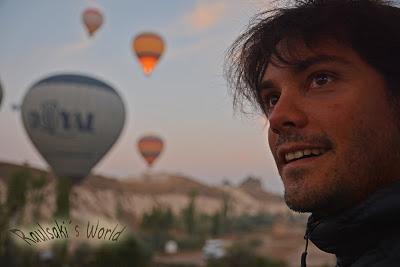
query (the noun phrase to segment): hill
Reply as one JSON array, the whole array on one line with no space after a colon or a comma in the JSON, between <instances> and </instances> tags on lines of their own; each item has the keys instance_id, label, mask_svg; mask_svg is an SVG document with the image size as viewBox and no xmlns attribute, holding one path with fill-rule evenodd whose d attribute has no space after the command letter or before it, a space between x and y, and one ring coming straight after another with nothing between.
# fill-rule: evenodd
<instances>
[{"instance_id":1,"label":"hill","mask_svg":"<svg viewBox=\"0 0 400 267\"><path fill-rule=\"evenodd\" d=\"M71 217L80 220L87 218L106 218L112 220L118 220L122 218L129 221L134 222L146 212L150 211L154 206L162 206L171 208L174 213L179 213L189 204L191 194L196 194L196 207L201 213L212 214L221 209L225 200L229 201L232 214L240 215L246 213L250 214L263 213L286 215L290 212L281 197L264 191L259 180L255 178L246 179L240 186L210 186L183 175L159 173L145 175L141 177L132 177L128 179L116 179L99 175L90 175L80 184L74 187L70 196L71 204ZM27 221L33 221L32 210L39 204L40 217L50 220L55 209L55 186L57 180L52 173L25 165L24 166L10 163L0 162L0 184L1 200L5 201L6 186L8 179L19 170L27 167L34 177L41 176L46 177L47 183L41 192L45 197L40 204L35 203L30 195L25 216Z\"/></svg>"}]
</instances>

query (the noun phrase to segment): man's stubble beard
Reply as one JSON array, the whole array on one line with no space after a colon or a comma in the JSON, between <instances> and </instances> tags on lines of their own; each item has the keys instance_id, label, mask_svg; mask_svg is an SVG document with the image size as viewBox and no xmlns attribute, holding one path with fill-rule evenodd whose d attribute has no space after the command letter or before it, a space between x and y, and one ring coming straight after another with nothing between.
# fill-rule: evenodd
<instances>
[{"instance_id":1,"label":"man's stubble beard","mask_svg":"<svg viewBox=\"0 0 400 267\"><path fill-rule=\"evenodd\" d=\"M285 201L289 208L298 212L309 212L325 214L333 214L353 206L364 199L372 192L378 188L380 184L384 184L382 177L386 175L384 170L391 167L386 163L391 161L386 160L392 151L393 147L390 142L381 144L378 142L372 143L372 147L376 148L371 150L371 141L378 140L381 138L374 130L360 128L352 133L350 145L340 157L334 150L332 155L336 159L332 166L321 174L318 184L311 186L307 185L307 176L314 170L298 169L294 170L289 173L292 185L285 186Z\"/></svg>"},{"instance_id":2,"label":"man's stubble beard","mask_svg":"<svg viewBox=\"0 0 400 267\"><path fill-rule=\"evenodd\" d=\"M286 203L291 210L298 212L312 212L318 210L326 210L330 204L333 199L340 199L339 194L341 194L340 188L341 188L339 180L340 180L336 170L332 170L329 174L323 174L324 178L322 179L327 180L327 176L329 175L330 185L325 184L324 188L316 187L305 187L304 183L306 183L307 176L310 172L310 171L303 169L292 170L289 174L291 180L295 180L296 181L291 181L291 185L285 186L285 190L284 197Z\"/></svg>"}]
</instances>

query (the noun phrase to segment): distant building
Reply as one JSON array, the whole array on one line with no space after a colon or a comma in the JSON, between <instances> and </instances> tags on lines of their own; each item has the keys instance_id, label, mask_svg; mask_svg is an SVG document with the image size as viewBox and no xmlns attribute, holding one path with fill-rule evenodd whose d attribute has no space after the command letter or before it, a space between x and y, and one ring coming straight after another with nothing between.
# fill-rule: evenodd
<instances>
[{"instance_id":1,"label":"distant building","mask_svg":"<svg viewBox=\"0 0 400 267\"><path fill-rule=\"evenodd\" d=\"M177 242L173 240L170 240L165 243L165 248L164 246L165 253L170 254L176 254L178 251L178 247Z\"/></svg>"}]
</instances>

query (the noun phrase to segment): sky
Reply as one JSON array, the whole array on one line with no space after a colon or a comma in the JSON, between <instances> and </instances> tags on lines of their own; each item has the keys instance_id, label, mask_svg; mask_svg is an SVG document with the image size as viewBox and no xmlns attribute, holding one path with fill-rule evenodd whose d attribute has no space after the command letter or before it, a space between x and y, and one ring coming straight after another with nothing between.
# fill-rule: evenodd
<instances>
[{"instance_id":1,"label":"sky","mask_svg":"<svg viewBox=\"0 0 400 267\"><path fill-rule=\"evenodd\" d=\"M94 173L112 176L121 179L139 176L148 170L136 147L137 139L148 133L157 134L165 140L165 148L151 171L182 174L210 184L220 184L224 179L236 184L249 175L261 178L265 189L276 192L282 192L283 188L267 143L266 132L268 127L264 119L258 115L250 116L234 112L227 85L223 75L223 65L225 53L232 42L245 28L252 16L270 6L269 1L255 0L102 0L37 0L33 1L11 0L0 0L0 80L4 93L0 111L0 161L19 163L27 162L33 166L48 168L47 164L30 141L22 123L20 112L12 109L12 105L20 105L28 89L36 82L47 76L62 73L77 73L101 79L114 87L124 100L126 111L126 121L120 137L112 148L93 169ZM133 37L144 31L151 31L160 34L166 43L165 52L150 77L144 76L131 47ZM104 25L98 30L93 38L89 38L82 23L81 14L87 7L98 7L105 17Z\"/></svg>"}]
</instances>

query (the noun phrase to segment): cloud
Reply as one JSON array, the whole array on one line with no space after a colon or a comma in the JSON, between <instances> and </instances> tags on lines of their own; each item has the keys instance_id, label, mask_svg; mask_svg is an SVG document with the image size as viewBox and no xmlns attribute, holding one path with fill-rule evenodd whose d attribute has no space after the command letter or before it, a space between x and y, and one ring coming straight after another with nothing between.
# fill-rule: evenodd
<instances>
[{"instance_id":1,"label":"cloud","mask_svg":"<svg viewBox=\"0 0 400 267\"><path fill-rule=\"evenodd\" d=\"M187 13L183 18L185 24L190 26L194 31L198 32L207 30L217 24L221 21L226 11L226 6L225 2L221 1L215 1L213 2L201 2L197 4L195 8Z\"/></svg>"},{"instance_id":2,"label":"cloud","mask_svg":"<svg viewBox=\"0 0 400 267\"><path fill-rule=\"evenodd\" d=\"M69 55L78 53L83 51L90 47L93 44L93 40L92 40L86 36L81 36L83 37L79 40L75 42L67 44L61 47L58 52L61 55Z\"/></svg>"},{"instance_id":3,"label":"cloud","mask_svg":"<svg viewBox=\"0 0 400 267\"><path fill-rule=\"evenodd\" d=\"M212 1L206 0L198 0L195 6L184 14L179 20L178 24L182 25L192 33L197 33L206 31L216 27L220 24L227 23L227 22L231 23L232 19L237 20L241 18L250 18L257 13L276 7L278 2L276 3L272 0L216 0Z\"/></svg>"},{"instance_id":4,"label":"cloud","mask_svg":"<svg viewBox=\"0 0 400 267\"><path fill-rule=\"evenodd\" d=\"M203 52L208 48L220 43L224 43L233 38L232 35L238 35L237 31L241 27L255 14L261 11L271 7L272 0L197 0L195 5L191 7L169 24L164 27L163 32L172 39L183 41L185 43L179 45L178 49L176 49L170 55L173 59L181 56L185 56L199 52Z\"/></svg>"},{"instance_id":5,"label":"cloud","mask_svg":"<svg viewBox=\"0 0 400 267\"><path fill-rule=\"evenodd\" d=\"M173 50L169 56L172 59L176 59L180 57L186 57L194 53L201 52L208 48L212 44L212 40L208 39L205 39L198 42L192 43L189 43L191 44L185 46L181 46L177 49Z\"/></svg>"}]
</instances>

